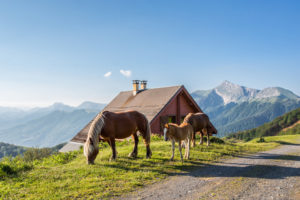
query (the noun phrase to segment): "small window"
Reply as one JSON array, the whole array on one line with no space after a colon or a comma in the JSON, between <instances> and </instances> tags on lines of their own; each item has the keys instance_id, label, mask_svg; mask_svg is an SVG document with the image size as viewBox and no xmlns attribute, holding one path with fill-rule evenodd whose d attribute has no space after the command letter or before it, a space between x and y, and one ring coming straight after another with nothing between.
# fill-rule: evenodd
<instances>
[{"instance_id":1,"label":"small window","mask_svg":"<svg viewBox=\"0 0 300 200\"><path fill-rule=\"evenodd\" d=\"M168 116L168 123L176 123L176 116Z\"/></svg>"},{"instance_id":2,"label":"small window","mask_svg":"<svg viewBox=\"0 0 300 200\"><path fill-rule=\"evenodd\" d=\"M162 131L164 127L165 124L170 123L176 123L176 116L161 116L160 119L160 131Z\"/></svg>"},{"instance_id":3,"label":"small window","mask_svg":"<svg viewBox=\"0 0 300 200\"><path fill-rule=\"evenodd\" d=\"M181 123L185 120L183 119L187 116L181 116L181 119L180 121Z\"/></svg>"}]
</instances>

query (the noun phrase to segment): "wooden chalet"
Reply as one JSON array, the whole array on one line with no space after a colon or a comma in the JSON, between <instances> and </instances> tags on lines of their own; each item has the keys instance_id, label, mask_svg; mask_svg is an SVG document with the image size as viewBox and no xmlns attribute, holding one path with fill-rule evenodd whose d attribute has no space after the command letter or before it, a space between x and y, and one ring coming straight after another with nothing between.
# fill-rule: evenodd
<instances>
[{"instance_id":1,"label":"wooden chalet","mask_svg":"<svg viewBox=\"0 0 300 200\"><path fill-rule=\"evenodd\" d=\"M152 134L163 134L162 130L165 123L170 122L180 124L186 115L191 112L203 112L188 92L183 85L179 86L168 87L149 89L146 88L147 81L141 81L133 80L133 91L127 91L121 92L102 110L105 111L119 112L122 111L135 110L140 112L144 114L150 122L151 130ZM93 120L92 120L59 151L64 152L77 150L84 144L91 124Z\"/></svg>"}]
</instances>

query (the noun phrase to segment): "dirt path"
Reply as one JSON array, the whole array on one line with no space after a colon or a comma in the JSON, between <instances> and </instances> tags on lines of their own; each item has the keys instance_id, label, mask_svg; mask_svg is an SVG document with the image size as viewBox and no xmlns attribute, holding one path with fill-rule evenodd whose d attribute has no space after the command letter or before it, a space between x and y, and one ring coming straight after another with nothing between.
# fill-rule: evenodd
<instances>
[{"instance_id":1,"label":"dirt path","mask_svg":"<svg viewBox=\"0 0 300 200\"><path fill-rule=\"evenodd\" d=\"M192 171L170 177L163 181L146 187L141 190L122 197L119 199L160 199L164 200L175 199L251 199L300 199L300 145L284 145L279 148L253 155L241 157L233 159L221 161L199 168L199 170Z\"/></svg>"}]
</instances>

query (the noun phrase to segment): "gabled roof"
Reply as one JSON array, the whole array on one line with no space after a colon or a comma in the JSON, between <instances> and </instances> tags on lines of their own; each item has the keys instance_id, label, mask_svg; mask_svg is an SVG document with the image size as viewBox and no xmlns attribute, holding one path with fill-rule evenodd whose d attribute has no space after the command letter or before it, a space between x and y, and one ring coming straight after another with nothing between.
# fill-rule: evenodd
<instances>
[{"instance_id":1,"label":"gabled roof","mask_svg":"<svg viewBox=\"0 0 300 200\"><path fill-rule=\"evenodd\" d=\"M183 91L187 94L190 100L190 104L196 108L194 109L201 111L199 107L188 93L184 87L185 86L172 86L174 87L169 87L149 89L141 91L134 96L132 91L127 91L121 92L102 110L104 111L119 112L123 111L134 110L138 111L142 113L146 116L150 123L171 100L179 93ZM83 128L71 141L74 142L78 142L83 143L86 139L90 126L93 120Z\"/></svg>"},{"instance_id":2,"label":"gabled roof","mask_svg":"<svg viewBox=\"0 0 300 200\"><path fill-rule=\"evenodd\" d=\"M108 110L113 112L117 112L131 110L135 110L140 112L144 114L150 122L156 115L169 101L179 90L183 86L172 86L174 87L169 87L149 89L140 92L135 96L133 96L133 92L131 91L120 92L103 110Z\"/></svg>"}]
</instances>

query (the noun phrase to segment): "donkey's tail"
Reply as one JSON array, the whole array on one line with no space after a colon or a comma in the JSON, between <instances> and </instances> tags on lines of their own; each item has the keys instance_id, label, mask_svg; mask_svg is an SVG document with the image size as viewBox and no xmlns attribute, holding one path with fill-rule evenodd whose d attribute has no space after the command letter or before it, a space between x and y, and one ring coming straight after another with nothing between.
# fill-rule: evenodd
<instances>
[{"instance_id":1,"label":"donkey's tail","mask_svg":"<svg viewBox=\"0 0 300 200\"><path fill-rule=\"evenodd\" d=\"M149 123L147 118L146 117L145 115L146 125L146 129L145 138L145 142L146 144L150 144L151 132L150 123Z\"/></svg>"}]
</instances>

